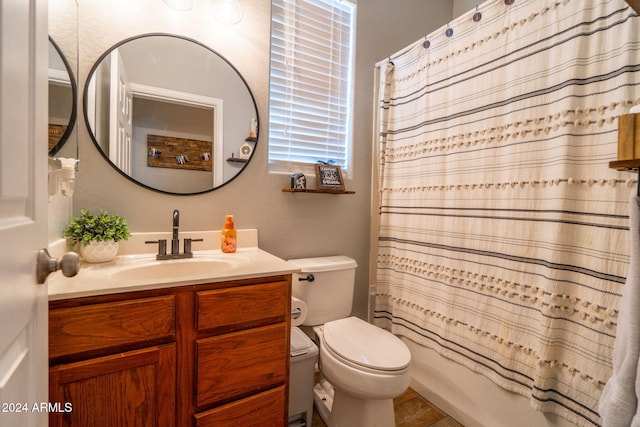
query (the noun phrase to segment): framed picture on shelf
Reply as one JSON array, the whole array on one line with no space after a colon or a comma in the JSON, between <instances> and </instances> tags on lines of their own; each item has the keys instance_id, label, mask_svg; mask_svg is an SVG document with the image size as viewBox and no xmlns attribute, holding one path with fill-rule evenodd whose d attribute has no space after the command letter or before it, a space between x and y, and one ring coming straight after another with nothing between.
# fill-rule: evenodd
<instances>
[{"instance_id":1,"label":"framed picture on shelf","mask_svg":"<svg viewBox=\"0 0 640 427\"><path fill-rule=\"evenodd\" d=\"M291 176L291 189L302 191L306 190L306 178L303 173L297 173Z\"/></svg>"},{"instance_id":2,"label":"framed picture on shelf","mask_svg":"<svg viewBox=\"0 0 640 427\"><path fill-rule=\"evenodd\" d=\"M317 189L319 190L344 191L345 187L340 166L321 164L316 164L315 166Z\"/></svg>"}]
</instances>

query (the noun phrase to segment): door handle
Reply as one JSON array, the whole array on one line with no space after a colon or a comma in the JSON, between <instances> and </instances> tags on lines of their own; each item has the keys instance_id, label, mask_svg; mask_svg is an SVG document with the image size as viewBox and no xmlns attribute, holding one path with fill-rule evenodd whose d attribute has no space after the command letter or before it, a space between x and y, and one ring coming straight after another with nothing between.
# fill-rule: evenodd
<instances>
[{"instance_id":1,"label":"door handle","mask_svg":"<svg viewBox=\"0 0 640 427\"><path fill-rule=\"evenodd\" d=\"M38 284L44 284L46 279L49 274L60 269L65 277L71 277L76 276L80 268L80 256L74 252L68 252L63 256L61 260L51 257L47 249L42 249L38 251L36 272Z\"/></svg>"}]
</instances>

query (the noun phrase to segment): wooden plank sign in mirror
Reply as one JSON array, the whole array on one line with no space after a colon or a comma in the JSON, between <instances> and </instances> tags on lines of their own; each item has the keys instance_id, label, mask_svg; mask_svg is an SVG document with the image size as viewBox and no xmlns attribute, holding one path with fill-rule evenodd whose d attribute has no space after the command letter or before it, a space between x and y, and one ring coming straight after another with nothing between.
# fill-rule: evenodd
<instances>
[{"instance_id":1,"label":"wooden plank sign in mirror","mask_svg":"<svg viewBox=\"0 0 640 427\"><path fill-rule=\"evenodd\" d=\"M204 171L212 171L212 145L211 141L203 141L191 139L167 137L163 136L149 134L147 137L147 166L154 167L197 170Z\"/></svg>"}]
</instances>

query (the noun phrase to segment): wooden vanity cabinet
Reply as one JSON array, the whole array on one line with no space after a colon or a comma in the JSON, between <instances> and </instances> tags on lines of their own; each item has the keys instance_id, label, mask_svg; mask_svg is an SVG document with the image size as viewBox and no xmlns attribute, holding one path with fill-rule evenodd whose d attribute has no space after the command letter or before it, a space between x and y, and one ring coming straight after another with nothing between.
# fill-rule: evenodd
<instances>
[{"instance_id":1,"label":"wooden vanity cabinet","mask_svg":"<svg viewBox=\"0 0 640 427\"><path fill-rule=\"evenodd\" d=\"M50 402L59 402L60 411L49 414L51 426L219 426L233 425L254 426L287 426L291 281L290 274L262 278L70 299L49 302Z\"/></svg>"}]
</instances>

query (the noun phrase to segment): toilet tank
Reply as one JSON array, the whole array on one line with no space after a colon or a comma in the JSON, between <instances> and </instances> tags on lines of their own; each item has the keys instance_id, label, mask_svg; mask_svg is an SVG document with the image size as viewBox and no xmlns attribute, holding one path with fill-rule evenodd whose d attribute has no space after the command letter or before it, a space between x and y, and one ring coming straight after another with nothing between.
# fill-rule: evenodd
<instances>
[{"instance_id":1,"label":"toilet tank","mask_svg":"<svg viewBox=\"0 0 640 427\"><path fill-rule=\"evenodd\" d=\"M297 268L302 269L301 273L294 273L292 280L292 295L306 303L307 307L307 315L303 325L311 326L323 324L330 321L348 317L352 310L352 306L355 281L355 271L357 264L355 260L346 256L329 256L310 258L294 259L287 261ZM306 280L310 277L314 280Z\"/></svg>"}]
</instances>

